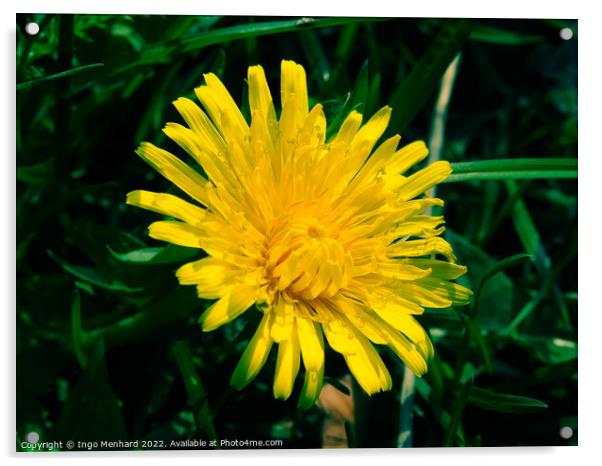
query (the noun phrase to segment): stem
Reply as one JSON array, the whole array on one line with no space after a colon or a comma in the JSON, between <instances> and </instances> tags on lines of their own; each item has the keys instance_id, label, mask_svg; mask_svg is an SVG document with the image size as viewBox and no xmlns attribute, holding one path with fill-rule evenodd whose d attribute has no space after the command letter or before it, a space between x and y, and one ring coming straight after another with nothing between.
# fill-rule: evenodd
<instances>
[{"instance_id":1,"label":"stem","mask_svg":"<svg viewBox=\"0 0 602 466\"><path fill-rule=\"evenodd\" d=\"M415 376L411 370L407 367L404 367L404 371L401 394L400 405L400 428L397 445L398 448L408 448L412 447L413 438L412 434L413 414L413 407L415 383Z\"/></svg>"},{"instance_id":2,"label":"stem","mask_svg":"<svg viewBox=\"0 0 602 466\"><path fill-rule=\"evenodd\" d=\"M427 164L431 164L441 159L445 137L445 129L447 112L461 57L459 53L450 63L442 77L439 92L433 114L428 147L430 152ZM400 408L399 431L397 447L403 448L412 447L413 412L415 381L415 376L411 370L405 367L400 398ZM436 185L427 192L427 197L436 197ZM432 209L430 206L424 215L432 215Z\"/></svg>"},{"instance_id":3,"label":"stem","mask_svg":"<svg viewBox=\"0 0 602 466\"><path fill-rule=\"evenodd\" d=\"M213 419L207 398L207 394L201 379L197 372L189 345L184 341L177 341L172 348L172 353L180 370L182 377L189 399L189 404L192 410L198 430L203 431L209 436L210 440L217 440L218 438L213 422Z\"/></svg>"}]
</instances>

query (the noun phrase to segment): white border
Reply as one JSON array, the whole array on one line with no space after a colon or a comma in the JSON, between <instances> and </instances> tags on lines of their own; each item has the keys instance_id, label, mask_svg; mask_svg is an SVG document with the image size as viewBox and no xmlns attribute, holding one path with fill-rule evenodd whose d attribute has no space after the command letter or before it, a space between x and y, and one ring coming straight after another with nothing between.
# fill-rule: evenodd
<instances>
[{"instance_id":1,"label":"white border","mask_svg":"<svg viewBox=\"0 0 602 466\"><path fill-rule=\"evenodd\" d=\"M401 1L371 0L367 2L332 2L328 4L322 0L305 0L298 2L260 0L219 2L205 0L160 2L113 0L22 0L11 4L0 2L3 40L1 84L5 105L1 112L0 139L4 142L6 150L2 159L2 204L6 227L2 229L2 275L0 294L5 300L1 365L4 384L0 384L3 420L0 437L3 455L8 458L8 463L30 464L42 456L49 457L51 463L105 464L109 459L126 458L133 464L162 464L172 458L182 464L217 463L283 464L306 466L308 462L341 460L348 464L363 464L369 461L388 463L402 463L482 465L486 459L487 466L543 462L547 465L566 464L591 464L600 458L600 443L601 423L599 341L602 328L602 312L597 296L600 255L597 238L600 233L600 210L597 193L602 155L600 148L601 67L599 58L602 26L592 1L562 1L528 2L524 0L505 0L501 2L479 2L467 0L406 2ZM15 12L191 14L262 15L310 16L314 15L464 17L553 18L579 18L579 230L579 310L580 314L579 337L579 447L547 448L422 449L418 450L359 450L339 452L317 450L295 451L166 452L149 454L142 453L46 454L15 457L13 452L15 443L14 424L14 382L15 234L14 230L15 192L15 110Z\"/></svg>"}]
</instances>

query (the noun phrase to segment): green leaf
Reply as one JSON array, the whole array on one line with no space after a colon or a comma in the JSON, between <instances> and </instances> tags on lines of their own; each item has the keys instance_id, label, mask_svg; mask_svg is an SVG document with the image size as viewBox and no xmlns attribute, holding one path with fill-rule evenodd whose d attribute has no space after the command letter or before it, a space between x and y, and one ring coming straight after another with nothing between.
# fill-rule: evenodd
<instances>
[{"instance_id":1,"label":"green leaf","mask_svg":"<svg viewBox=\"0 0 602 466\"><path fill-rule=\"evenodd\" d=\"M476 387L473 387L469 397L468 402L483 409L491 411L506 413L527 413L536 412L548 408L547 404L539 400L523 396L497 393Z\"/></svg>"},{"instance_id":2,"label":"green leaf","mask_svg":"<svg viewBox=\"0 0 602 466\"><path fill-rule=\"evenodd\" d=\"M100 339L104 340L109 348L116 347L143 337L164 328L174 322L183 321L194 314L202 310L202 303L197 296L194 287L179 287L164 298L155 302L147 308L135 314L103 327L88 331L88 341Z\"/></svg>"},{"instance_id":3,"label":"green leaf","mask_svg":"<svg viewBox=\"0 0 602 466\"><path fill-rule=\"evenodd\" d=\"M99 439L113 441L127 439L126 428L119 402L112 390L109 381L104 355L104 345L100 341L95 345L90 357L90 361L69 396L61 411L54 438L78 441L98 441Z\"/></svg>"},{"instance_id":4,"label":"green leaf","mask_svg":"<svg viewBox=\"0 0 602 466\"><path fill-rule=\"evenodd\" d=\"M55 255L52 251L48 250L47 252L50 257L54 260L68 273L84 281L104 289L115 291L131 293L142 291L144 288L131 288L124 284L119 282L116 280L105 277L96 270L91 268L73 265Z\"/></svg>"},{"instance_id":5,"label":"green leaf","mask_svg":"<svg viewBox=\"0 0 602 466\"><path fill-rule=\"evenodd\" d=\"M545 36L530 34L525 34L513 31L486 26L477 25L470 35L470 39L476 41L496 44L501 45L518 45L531 44L543 41Z\"/></svg>"},{"instance_id":6,"label":"green leaf","mask_svg":"<svg viewBox=\"0 0 602 466\"><path fill-rule=\"evenodd\" d=\"M533 259L534 256L530 255L531 254L520 253L501 260L494 265L482 278L476 290L473 302L472 312L472 316L476 315L478 308L478 301L485 283L499 273L507 269L521 264Z\"/></svg>"},{"instance_id":7,"label":"green leaf","mask_svg":"<svg viewBox=\"0 0 602 466\"><path fill-rule=\"evenodd\" d=\"M124 263L143 265L160 265L178 263L186 261L198 255L200 250L194 248L190 248L174 245L168 245L164 247L143 248L123 253L116 253L109 245L107 247L113 257Z\"/></svg>"},{"instance_id":8,"label":"green leaf","mask_svg":"<svg viewBox=\"0 0 602 466\"><path fill-rule=\"evenodd\" d=\"M443 443L443 447L448 447L453 446L457 431L460 425L464 410L465 407L471 393L473 384L473 379L471 378L464 383L460 392L455 400L450 423L445 435Z\"/></svg>"},{"instance_id":9,"label":"green leaf","mask_svg":"<svg viewBox=\"0 0 602 466\"><path fill-rule=\"evenodd\" d=\"M573 178L577 178L577 159L569 158L520 158L518 159L497 159L452 163L452 173L445 181L446 183L457 182L485 180L531 179Z\"/></svg>"},{"instance_id":10,"label":"green leaf","mask_svg":"<svg viewBox=\"0 0 602 466\"><path fill-rule=\"evenodd\" d=\"M71 326L74 351L79 363L82 368L85 368L87 364L87 357L84 351L84 345L85 337L82 329L81 320L81 301L79 292L76 288L74 292L74 297L71 309Z\"/></svg>"},{"instance_id":11,"label":"green leaf","mask_svg":"<svg viewBox=\"0 0 602 466\"><path fill-rule=\"evenodd\" d=\"M172 353L180 370L181 375L188 395L190 407L192 408L197 428L205 432L211 440L217 439L217 434L214 427L211 412L207 398L207 394L201 379L198 375L190 348L187 342L183 341L178 341L173 346Z\"/></svg>"},{"instance_id":12,"label":"green leaf","mask_svg":"<svg viewBox=\"0 0 602 466\"><path fill-rule=\"evenodd\" d=\"M476 321L482 329L499 331L507 326L511 322L514 312L512 303L514 291L513 283L505 273L501 271L491 276L486 287L482 289L479 298L479 313L476 317ZM471 287L476 290L476 286L488 272L494 269L497 261L468 239L448 228L445 235L446 239L451 243L461 263L468 267L467 277L474 286Z\"/></svg>"},{"instance_id":13,"label":"green leaf","mask_svg":"<svg viewBox=\"0 0 602 466\"><path fill-rule=\"evenodd\" d=\"M529 350L541 361L546 364L551 365L563 363L576 359L578 355L578 351L577 342L561 338L553 338L530 335L520 334L514 337L517 344L524 347Z\"/></svg>"},{"instance_id":14,"label":"green leaf","mask_svg":"<svg viewBox=\"0 0 602 466\"><path fill-rule=\"evenodd\" d=\"M181 54L199 50L211 45L222 44L229 41L308 29L338 26L359 22L380 21L384 19L374 18L339 17L337 18L304 18L288 20L260 22L243 24L196 33L171 41L153 44L145 48L136 56L128 55L121 59L122 66L115 71L120 72L135 66L167 62L169 58L176 54Z\"/></svg>"},{"instance_id":15,"label":"green leaf","mask_svg":"<svg viewBox=\"0 0 602 466\"><path fill-rule=\"evenodd\" d=\"M43 187L49 185L54 181L55 173L55 163L53 157L42 162L36 164L25 166L17 167L17 180L32 186Z\"/></svg>"},{"instance_id":16,"label":"green leaf","mask_svg":"<svg viewBox=\"0 0 602 466\"><path fill-rule=\"evenodd\" d=\"M33 80L20 83L16 85L16 91L27 89L40 84L50 81L74 75L83 72L99 68L105 65L102 63L96 63L92 64L86 65L76 67L72 69L61 72Z\"/></svg>"},{"instance_id":17,"label":"green leaf","mask_svg":"<svg viewBox=\"0 0 602 466\"><path fill-rule=\"evenodd\" d=\"M472 21L465 19L447 19L431 45L413 68L409 75L403 80L390 99L393 109L391 126L394 131L400 133L404 132L414 118L427 102L448 66L461 49L473 26Z\"/></svg>"}]
</instances>

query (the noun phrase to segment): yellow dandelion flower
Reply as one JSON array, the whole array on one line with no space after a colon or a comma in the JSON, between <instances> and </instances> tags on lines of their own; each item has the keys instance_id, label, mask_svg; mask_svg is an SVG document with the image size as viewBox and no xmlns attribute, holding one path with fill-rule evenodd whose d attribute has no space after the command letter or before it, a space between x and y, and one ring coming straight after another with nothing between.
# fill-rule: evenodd
<instances>
[{"instance_id":1,"label":"yellow dandelion flower","mask_svg":"<svg viewBox=\"0 0 602 466\"><path fill-rule=\"evenodd\" d=\"M468 303L472 292L452 281L467 271L456 263L452 248L441 236L444 217L428 215L431 206L443 206L443 200L420 196L451 173L450 163L441 160L408 176L401 175L429 154L421 140L398 149L399 135L389 138L372 151L390 121L391 107L384 107L362 125L362 115L351 111L334 137L326 141L326 119L320 103L309 109L305 69L286 59L281 64L281 112L278 118L262 66L248 67L248 89L251 123L247 122L226 88L214 74L205 74L205 84L194 90L205 111L191 100L181 97L173 103L188 126L168 122L163 131L202 167L202 174L170 153L144 141L137 150L138 155L190 197L193 202L170 194L141 191L128 193L127 203L173 218L152 223L148 232L152 238L205 251L208 256L182 266L175 272L181 285L196 285L199 298L216 300L199 318L203 331L211 331L233 320L255 305L264 315L232 375L231 384L241 390L259 373L275 343L277 354L273 391L276 398L289 398L302 361L306 375L298 405L306 409L314 403L322 389L325 361L325 338L330 347L341 354L360 386L369 394L391 389L391 377L374 345L387 345L418 377L425 373L434 349L428 335L413 316L429 309Z\"/></svg>"}]
</instances>

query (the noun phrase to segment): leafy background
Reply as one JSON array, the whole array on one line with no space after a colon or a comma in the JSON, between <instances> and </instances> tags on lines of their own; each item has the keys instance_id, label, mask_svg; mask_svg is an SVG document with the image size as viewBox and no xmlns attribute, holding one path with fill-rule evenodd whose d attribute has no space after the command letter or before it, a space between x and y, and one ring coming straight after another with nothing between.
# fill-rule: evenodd
<instances>
[{"instance_id":1,"label":"leafy background","mask_svg":"<svg viewBox=\"0 0 602 466\"><path fill-rule=\"evenodd\" d=\"M433 337L438 352L426 377L414 381L414 392L401 404L403 368L390 354L383 354L394 378L394 391L367 398L354 393L355 422L349 422L339 443L353 447L435 446L574 445L577 441L577 86L577 23L571 20L484 20L65 15L17 15L17 450L29 431L39 432L41 440L244 439L283 439L286 448L320 448L324 443L325 410L297 411L295 401L274 401L270 392L274 363L271 359L255 382L239 393L228 388L229 377L257 319L256 311L217 331L203 335L195 322L207 303L196 299L193 287L179 287L173 273L178 265L199 253L185 248L167 247L146 237L145 230L154 215L124 206L125 194L134 189L168 190L168 185L132 153L142 139L173 150L160 131L165 121L180 121L170 102L180 96L190 96L206 71L217 73L247 113L245 76L248 65L262 63L274 93L279 82L279 60L290 58L306 66L312 101L323 101L332 132L352 107L368 116L386 103L394 107L391 130L407 140L424 139L442 148L434 155L454 162L456 182L440 186L437 194L446 200L446 236L469 271L463 282L481 293L472 307L426 312L421 320ZM332 351L327 358L327 376L339 397L346 397L344 362ZM24 25L36 20L42 28L36 37L25 34ZM558 31L567 26L574 32L573 40L561 40ZM558 433L564 425L573 428L573 437L565 439ZM444 77L445 70L459 52L460 58ZM452 92L449 101L441 93L446 84ZM445 123L445 138L433 127Z\"/></svg>"}]
</instances>

